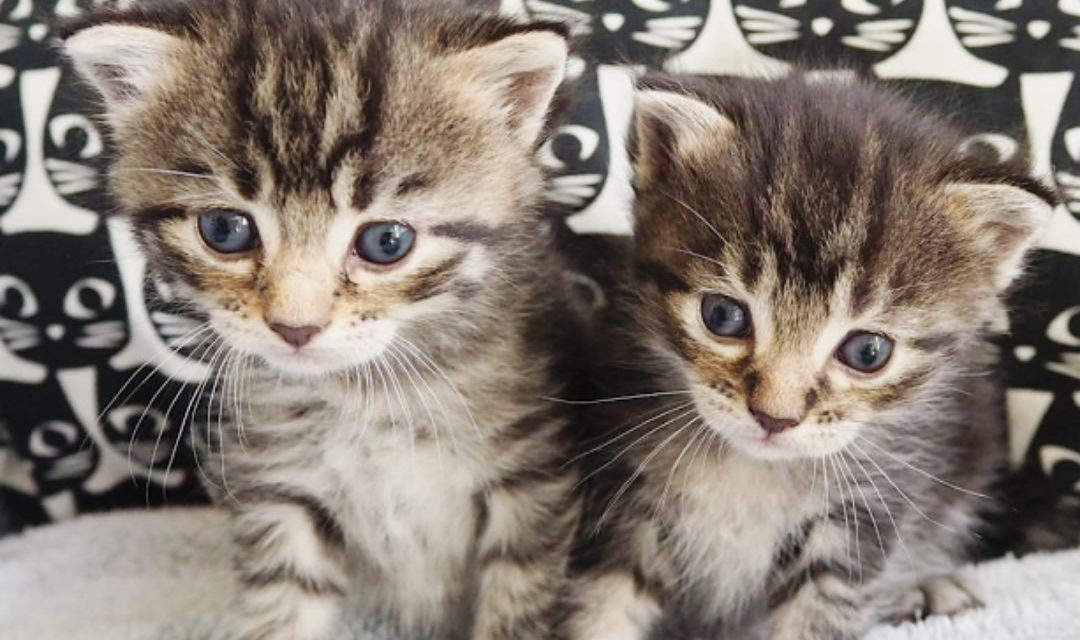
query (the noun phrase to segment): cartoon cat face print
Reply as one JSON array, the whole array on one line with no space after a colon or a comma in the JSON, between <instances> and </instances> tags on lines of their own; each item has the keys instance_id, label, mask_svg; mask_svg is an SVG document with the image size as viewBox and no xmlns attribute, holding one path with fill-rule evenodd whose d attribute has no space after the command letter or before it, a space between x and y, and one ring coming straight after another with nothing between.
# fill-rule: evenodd
<instances>
[{"instance_id":1,"label":"cartoon cat face print","mask_svg":"<svg viewBox=\"0 0 1080 640\"><path fill-rule=\"evenodd\" d=\"M98 365L119 351L127 341L128 333L125 321L125 302L120 288L118 274L104 234L100 232L89 236L28 233L0 238L0 345L20 359L43 365L51 370ZM42 256L42 247L49 247L49 256ZM48 259L48 268L43 268L42 259Z\"/></svg>"},{"instance_id":2,"label":"cartoon cat face print","mask_svg":"<svg viewBox=\"0 0 1080 640\"><path fill-rule=\"evenodd\" d=\"M766 55L783 60L810 64L837 60L836 52L843 51L841 61L867 67L888 58L905 45L911 37L923 8L923 0L831 0L733 0L733 10L737 21L748 43Z\"/></svg>"},{"instance_id":3,"label":"cartoon cat face print","mask_svg":"<svg viewBox=\"0 0 1080 640\"><path fill-rule=\"evenodd\" d=\"M690 46L696 40L704 25L711 5L709 0L592 0L586 4L578 0L524 0L524 5L532 17L558 20L570 24L574 35L589 36L580 52L584 57L603 62L657 64Z\"/></svg>"},{"instance_id":4,"label":"cartoon cat face print","mask_svg":"<svg viewBox=\"0 0 1080 640\"><path fill-rule=\"evenodd\" d=\"M1080 0L998 0L991 2L984 0L948 0L948 14L958 38L963 46L975 56L1005 67L1014 72L1062 71L1073 68L1080 59Z\"/></svg>"}]
</instances>

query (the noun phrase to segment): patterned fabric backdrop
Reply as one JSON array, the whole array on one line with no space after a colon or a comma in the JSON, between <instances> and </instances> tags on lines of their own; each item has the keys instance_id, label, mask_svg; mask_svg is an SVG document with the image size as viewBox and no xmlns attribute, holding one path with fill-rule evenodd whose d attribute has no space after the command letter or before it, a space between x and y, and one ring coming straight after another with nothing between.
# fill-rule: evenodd
<instances>
[{"instance_id":1,"label":"patterned fabric backdrop","mask_svg":"<svg viewBox=\"0 0 1080 640\"><path fill-rule=\"evenodd\" d=\"M547 196L565 215L566 225L574 232L628 234L629 168L623 143L632 108L633 73L644 65L703 74L780 74L794 62L827 68L840 64L890 82L971 124L971 148L1005 158L1029 149L1032 170L1060 188L1065 199L1044 237L1031 278L1016 295L1012 329L1004 344L1012 462L1051 489L1080 494L1080 77L1080 0L501 0L503 11L567 21L583 44L570 72L587 91L540 150L540 160L556 174ZM194 324L171 309L169 292L145 278L144 266L123 223L103 216L111 207L103 192L103 162L108 150L86 95L50 44L52 20L74 17L109 0L1 0L0 5L0 531L122 505L171 504L202 500L190 450L191 439L206 433L191 420L206 413L198 401L209 368L187 356L185 339Z\"/></svg>"}]
</instances>

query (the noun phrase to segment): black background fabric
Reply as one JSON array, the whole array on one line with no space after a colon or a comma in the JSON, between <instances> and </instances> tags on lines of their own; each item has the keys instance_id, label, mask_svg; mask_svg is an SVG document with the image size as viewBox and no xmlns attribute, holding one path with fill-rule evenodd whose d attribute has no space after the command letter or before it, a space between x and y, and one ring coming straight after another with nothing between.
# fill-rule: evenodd
<instances>
[{"instance_id":1,"label":"black background fabric","mask_svg":"<svg viewBox=\"0 0 1080 640\"><path fill-rule=\"evenodd\" d=\"M969 125L970 146L1004 158L1028 148L1033 171L1061 188L1064 199L1035 257L1031 275L1013 297L1012 331L1003 341L1013 462L1047 490L1080 494L1080 83L1080 1L1064 0L502 0L502 11L568 21L582 44L569 69L582 91L540 152L541 162L555 174L547 195L574 232L624 234L629 231L627 165L623 140L632 105L633 73L644 64L699 74L782 74L791 62L814 68L843 67L876 76ZM0 532L120 506L176 504L204 500L190 451L190 440L207 432L190 424L192 415L205 415L196 391L207 370L186 352L183 337L196 326L171 307L169 292L149 281L124 225L103 216L112 208L103 190L105 139L92 117L91 99L56 55L48 24L112 2L97 0L3 0L0 4Z\"/></svg>"}]
</instances>

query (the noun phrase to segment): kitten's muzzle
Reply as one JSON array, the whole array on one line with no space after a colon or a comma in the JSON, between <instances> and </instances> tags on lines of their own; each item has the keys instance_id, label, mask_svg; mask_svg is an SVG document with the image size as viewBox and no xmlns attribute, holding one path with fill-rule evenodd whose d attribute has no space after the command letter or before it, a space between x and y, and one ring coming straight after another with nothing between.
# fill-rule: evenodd
<instances>
[{"instance_id":1,"label":"kitten's muzzle","mask_svg":"<svg viewBox=\"0 0 1080 640\"><path fill-rule=\"evenodd\" d=\"M750 411L757 422L767 433L771 435L779 433L796 426L801 422L801 419L785 418L778 418L754 406L750 406Z\"/></svg>"}]
</instances>

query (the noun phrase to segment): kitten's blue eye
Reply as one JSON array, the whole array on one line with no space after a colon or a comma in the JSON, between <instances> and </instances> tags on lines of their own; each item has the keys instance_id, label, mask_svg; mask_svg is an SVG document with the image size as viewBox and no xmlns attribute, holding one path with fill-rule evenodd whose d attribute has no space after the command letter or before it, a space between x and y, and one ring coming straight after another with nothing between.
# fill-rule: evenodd
<instances>
[{"instance_id":1,"label":"kitten's blue eye","mask_svg":"<svg viewBox=\"0 0 1080 640\"><path fill-rule=\"evenodd\" d=\"M854 370L865 373L873 373L883 368L890 360L894 344L892 340L886 336L879 334L863 332L857 332L848 336L837 351L837 358L843 363Z\"/></svg>"},{"instance_id":2,"label":"kitten's blue eye","mask_svg":"<svg viewBox=\"0 0 1080 640\"><path fill-rule=\"evenodd\" d=\"M415 240L415 232L409 225L399 222L388 221L372 223L362 229L355 243L355 252L361 258L369 262L379 265L387 265L395 263L406 257L412 248Z\"/></svg>"},{"instance_id":3,"label":"kitten's blue eye","mask_svg":"<svg viewBox=\"0 0 1080 640\"><path fill-rule=\"evenodd\" d=\"M751 320L749 312L743 305L731 298L720 294L706 294L703 299L701 310L704 323L711 332L719 336L744 338L751 333Z\"/></svg>"},{"instance_id":4,"label":"kitten's blue eye","mask_svg":"<svg viewBox=\"0 0 1080 640\"><path fill-rule=\"evenodd\" d=\"M226 210L214 210L199 214L198 225L200 234L205 243L213 250L223 254L235 254L250 251L256 247L258 240L258 234L254 223L248 215L239 212Z\"/></svg>"}]
</instances>

